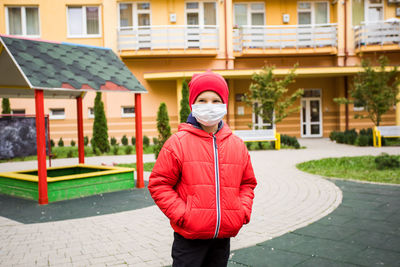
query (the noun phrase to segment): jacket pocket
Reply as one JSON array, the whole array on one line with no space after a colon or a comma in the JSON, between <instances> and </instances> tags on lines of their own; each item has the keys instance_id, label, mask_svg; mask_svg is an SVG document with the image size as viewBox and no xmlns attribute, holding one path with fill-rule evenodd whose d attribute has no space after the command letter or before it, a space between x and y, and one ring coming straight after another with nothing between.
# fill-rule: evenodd
<instances>
[{"instance_id":1,"label":"jacket pocket","mask_svg":"<svg viewBox=\"0 0 400 267\"><path fill-rule=\"evenodd\" d=\"M192 200L193 196L192 195L188 195L190 196L187 196L186 206L185 213L183 219L183 224L181 225L186 226L190 218L192 207Z\"/></svg>"}]
</instances>

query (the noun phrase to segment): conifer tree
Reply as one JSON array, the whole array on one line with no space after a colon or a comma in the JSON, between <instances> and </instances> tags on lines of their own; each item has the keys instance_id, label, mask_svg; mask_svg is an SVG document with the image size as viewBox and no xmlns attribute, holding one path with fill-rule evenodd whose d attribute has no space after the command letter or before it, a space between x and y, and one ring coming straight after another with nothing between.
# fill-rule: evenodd
<instances>
[{"instance_id":1,"label":"conifer tree","mask_svg":"<svg viewBox=\"0 0 400 267\"><path fill-rule=\"evenodd\" d=\"M304 91L300 88L291 95L287 95L289 85L295 82L295 72L297 65L295 65L288 74L281 79L276 78L273 73L274 67L269 67L267 66L263 67L262 72L253 74L252 78L252 82L249 89L250 92L245 94L243 99L247 105L252 106L256 116L261 116L263 120L273 125L280 122L292 113L298 111L301 107L297 107L289 109L297 99L303 95ZM254 103L258 103L258 105L254 105Z\"/></svg>"},{"instance_id":2,"label":"conifer tree","mask_svg":"<svg viewBox=\"0 0 400 267\"><path fill-rule=\"evenodd\" d=\"M187 80L184 80L182 86L182 98L180 102L181 109L180 112L180 122L186 122L186 121L191 111L190 112L189 99L189 94L188 85L186 81Z\"/></svg>"},{"instance_id":3,"label":"conifer tree","mask_svg":"<svg viewBox=\"0 0 400 267\"><path fill-rule=\"evenodd\" d=\"M3 98L2 101L2 114L11 114L11 111L10 102L8 98Z\"/></svg>"},{"instance_id":4,"label":"conifer tree","mask_svg":"<svg viewBox=\"0 0 400 267\"><path fill-rule=\"evenodd\" d=\"M334 101L340 104L349 104L353 103L360 107L364 107L365 114L356 113L353 117L362 119L364 118L368 118L377 126L379 126L382 120L382 115L399 102L400 98L398 97L399 91L400 79L397 75L397 66L390 71L386 71L386 67L388 64L388 60L385 56L381 56L378 60L379 64L379 68L376 70L371 66L371 62L368 60L362 60L363 72L358 73L354 80L353 89L349 92L353 100L342 98L335 98Z\"/></svg>"},{"instance_id":5,"label":"conifer tree","mask_svg":"<svg viewBox=\"0 0 400 267\"><path fill-rule=\"evenodd\" d=\"M157 157L158 159L158 155L162 147L167 140L171 135L171 129L169 123L169 118L166 104L165 103L161 103L157 114L157 127L159 134L158 139L158 143L155 147L154 151L156 159Z\"/></svg>"},{"instance_id":6,"label":"conifer tree","mask_svg":"<svg viewBox=\"0 0 400 267\"><path fill-rule=\"evenodd\" d=\"M110 150L110 146L108 138L108 133L107 120L105 114L104 108L104 104L101 99L101 93L97 91L94 106L94 114L95 116L93 126L93 140L92 142L93 150L98 149L101 153L107 152Z\"/></svg>"}]
</instances>

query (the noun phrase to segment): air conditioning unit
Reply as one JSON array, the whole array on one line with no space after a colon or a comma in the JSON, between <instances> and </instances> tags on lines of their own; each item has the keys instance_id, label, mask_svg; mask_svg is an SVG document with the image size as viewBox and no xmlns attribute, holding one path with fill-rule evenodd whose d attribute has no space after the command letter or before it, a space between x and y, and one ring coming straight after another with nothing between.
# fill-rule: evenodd
<instances>
[{"instance_id":1,"label":"air conditioning unit","mask_svg":"<svg viewBox=\"0 0 400 267\"><path fill-rule=\"evenodd\" d=\"M388 0L388 4L396 4L396 3L400 4L400 0Z\"/></svg>"}]
</instances>

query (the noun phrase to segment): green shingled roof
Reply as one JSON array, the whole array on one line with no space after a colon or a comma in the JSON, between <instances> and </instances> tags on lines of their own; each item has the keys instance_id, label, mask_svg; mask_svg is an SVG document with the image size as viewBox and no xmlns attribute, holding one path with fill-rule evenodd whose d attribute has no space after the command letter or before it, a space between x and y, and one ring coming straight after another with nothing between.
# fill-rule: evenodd
<instances>
[{"instance_id":1,"label":"green shingled roof","mask_svg":"<svg viewBox=\"0 0 400 267\"><path fill-rule=\"evenodd\" d=\"M147 92L126 66L111 49L78 45L76 44L56 43L17 38L6 36L0 36L1 41L11 55L23 74L29 82L31 88L47 90L61 89L68 90L72 89L90 91L90 90L113 91Z\"/></svg>"}]
</instances>

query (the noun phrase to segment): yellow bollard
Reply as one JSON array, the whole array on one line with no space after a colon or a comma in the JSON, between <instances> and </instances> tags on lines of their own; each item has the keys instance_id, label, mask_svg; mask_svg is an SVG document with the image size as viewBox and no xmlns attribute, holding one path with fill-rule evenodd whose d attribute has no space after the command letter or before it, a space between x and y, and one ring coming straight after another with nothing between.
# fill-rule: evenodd
<instances>
[{"instance_id":1,"label":"yellow bollard","mask_svg":"<svg viewBox=\"0 0 400 267\"><path fill-rule=\"evenodd\" d=\"M280 150L281 144L281 137L279 133L276 133L275 136L276 137L275 148L276 150Z\"/></svg>"}]
</instances>

